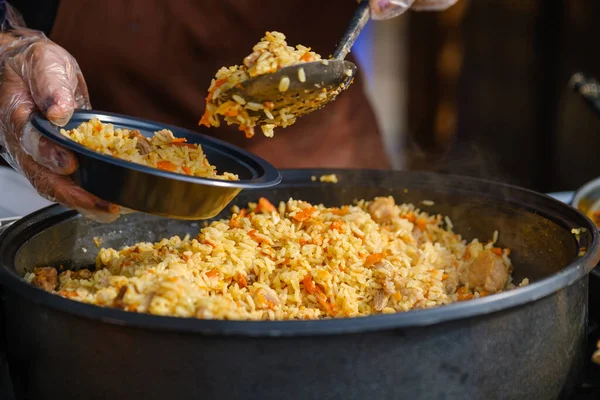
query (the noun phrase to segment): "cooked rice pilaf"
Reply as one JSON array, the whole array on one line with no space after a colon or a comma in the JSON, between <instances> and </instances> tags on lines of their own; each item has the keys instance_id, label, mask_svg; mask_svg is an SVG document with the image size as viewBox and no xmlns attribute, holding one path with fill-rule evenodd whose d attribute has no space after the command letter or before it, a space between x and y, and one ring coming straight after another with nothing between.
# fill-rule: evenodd
<instances>
[{"instance_id":1,"label":"cooked rice pilaf","mask_svg":"<svg viewBox=\"0 0 600 400\"><path fill-rule=\"evenodd\" d=\"M321 56L302 45L297 45L296 48L287 45L284 34L274 31L267 32L260 42L253 47L253 52L245 58L242 65L221 68L211 82L206 100L206 107L205 112L199 124L208 127L220 127L219 115L223 116L226 123L239 125L239 129L244 132L249 139L253 136L259 118L251 113L262 112L272 123L260 125L263 135L272 137L275 126L286 127L292 125L296 120L295 114L284 109L272 114L274 104L272 102L254 103L234 95L232 99L224 101L220 98L221 94L249 79L263 74L275 72L281 68L321 60ZM290 83L290 78L283 77L279 85L279 90L285 93ZM301 80L306 79L304 71L299 69L297 79Z\"/></svg>"},{"instance_id":2,"label":"cooked rice pilaf","mask_svg":"<svg viewBox=\"0 0 600 400\"><path fill-rule=\"evenodd\" d=\"M225 180L239 180L238 176L231 173L218 174L215 166L211 165L207 159L200 145L186 142L186 138L176 138L170 130L164 129L156 132L152 138L146 138L137 130L116 128L111 124L103 123L96 117L87 122L84 122L74 129L70 130L60 129L61 134L74 141L84 146L100 153L112 156L135 163L171 172L194 176Z\"/></svg>"},{"instance_id":3,"label":"cooked rice pilaf","mask_svg":"<svg viewBox=\"0 0 600 400\"><path fill-rule=\"evenodd\" d=\"M154 243L141 243L121 249L102 248L98 254L95 270L59 271L50 267L37 268L25 277L28 282L69 299L97 305L150 314L207 319L258 320L316 319L366 316L381 313L388 314L443 305L479 297L513 288L510 250L494 247L498 234L485 243L476 239L468 243L448 227L447 217L423 213L410 204L398 205L389 197L342 207L326 207L292 199L275 206L264 198L244 209L234 208L230 219L212 222L194 238L177 236Z\"/></svg>"}]
</instances>

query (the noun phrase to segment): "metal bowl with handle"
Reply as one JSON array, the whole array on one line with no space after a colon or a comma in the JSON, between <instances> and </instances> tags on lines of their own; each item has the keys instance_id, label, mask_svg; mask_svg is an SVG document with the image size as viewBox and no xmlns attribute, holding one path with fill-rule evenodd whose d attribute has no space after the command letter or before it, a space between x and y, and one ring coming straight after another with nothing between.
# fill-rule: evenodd
<instances>
[{"instance_id":1,"label":"metal bowl with handle","mask_svg":"<svg viewBox=\"0 0 600 400\"><path fill-rule=\"evenodd\" d=\"M483 298L430 309L359 318L310 321L226 321L174 318L132 313L75 302L38 289L21 280L24 273L36 266L81 266L94 264L94 237L103 237L105 247L116 247L188 233L198 233L199 225L191 221L167 220L141 213L128 215L109 225L97 224L59 206L49 207L13 223L0 237L0 284L5 295L2 303L4 340L16 399L104 399L108 398L181 399L366 399L554 399L568 396L579 384L586 361L586 337L588 274L599 260L598 234L590 220L573 208L547 196L519 188L481 180L421 173L354 170L284 171L281 185L268 189L243 191L233 202L240 205L264 195L273 202L295 198L331 206L391 194L399 202L434 201L428 212L447 214L453 221L454 229L466 238L489 237L498 229L500 246L511 248L515 280L530 278L530 285ZM340 181L336 184L316 182L311 177L335 173ZM577 240L571 230L583 229Z\"/></svg>"}]
</instances>

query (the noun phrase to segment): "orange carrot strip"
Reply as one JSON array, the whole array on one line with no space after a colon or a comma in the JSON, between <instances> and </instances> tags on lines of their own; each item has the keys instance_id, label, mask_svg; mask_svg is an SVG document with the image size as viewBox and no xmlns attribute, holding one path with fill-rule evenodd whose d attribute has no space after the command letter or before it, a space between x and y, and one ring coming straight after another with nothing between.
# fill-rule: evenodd
<instances>
[{"instance_id":1,"label":"orange carrot strip","mask_svg":"<svg viewBox=\"0 0 600 400\"><path fill-rule=\"evenodd\" d=\"M503 254L503 253L502 249L498 248L495 248L495 247L491 249L491 252L499 256L502 256Z\"/></svg>"},{"instance_id":2,"label":"orange carrot strip","mask_svg":"<svg viewBox=\"0 0 600 400\"><path fill-rule=\"evenodd\" d=\"M316 289L314 282L312 279L313 278L309 275L306 275L303 279L302 283L303 281L304 286L308 293L313 294L315 293Z\"/></svg>"},{"instance_id":3,"label":"orange carrot strip","mask_svg":"<svg viewBox=\"0 0 600 400\"><path fill-rule=\"evenodd\" d=\"M212 269L212 270L206 273L206 276L212 279L218 277L219 273L216 269Z\"/></svg>"},{"instance_id":4,"label":"orange carrot strip","mask_svg":"<svg viewBox=\"0 0 600 400\"><path fill-rule=\"evenodd\" d=\"M211 127L210 120L211 115L210 114L208 110L205 111L205 112L198 123L199 126L202 126ZM210 94L208 98L207 96L207 101L209 101Z\"/></svg>"},{"instance_id":5,"label":"orange carrot strip","mask_svg":"<svg viewBox=\"0 0 600 400\"><path fill-rule=\"evenodd\" d=\"M252 138L254 135L254 127L246 125L240 125L238 129L241 131L243 131L245 134L246 138Z\"/></svg>"},{"instance_id":6,"label":"orange carrot strip","mask_svg":"<svg viewBox=\"0 0 600 400\"><path fill-rule=\"evenodd\" d=\"M224 113L225 116L231 117L235 117L239 114L239 110L238 107L234 107L230 108L226 111Z\"/></svg>"},{"instance_id":7,"label":"orange carrot strip","mask_svg":"<svg viewBox=\"0 0 600 400\"><path fill-rule=\"evenodd\" d=\"M339 232L342 233L344 224L344 222L339 220L338 220L331 222L331 229Z\"/></svg>"},{"instance_id":8,"label":"orange carrot strip","mask_svg":"<svg viewBox=\"0 0 600 400\"><path fill-rule=\"evenodd\" d=\"M320 288L319 286L316 286L316 290L315 297L316 297L318 302L325 310L330 316L334 316L335 314L335 309L334 305L330 303L327 297Z\"/></svg>"},{"instance_id":9,"label":"orange carrot strip","mask_svg":"<svg viewBox=\"0 0 600 400\"><path fill-rule=\"evenodd\" d=\"M164 160L166 161L158 161L157 164L158 169L164 170L166 171L173 172L175 171L177 167L172 162L168 161Z\"/></svg>"},{"instance_id":10,"label":"orange carrot strip","mask_svg":"<svg viewBox=\"0 0 600 400\"><path fill-rule=\"evenodd\" d=\"M227 78L223 78L218 80L215 82L215 89L221 86L225 83L227 82Z\"/></svg>"},{"instance_id":11,"label":"orange carrot strip","mask_svg":"<svg viewBox=\"0 0 600 400\"><path fill-rule=\"evenodd\" d=\"M267 199L263 197L261 197L258 202L257 208L256 211L259 212L265 212L270 213L276 210L275 206Z\"/></svg>"},{"instance_id":12,"label":"orange carrot strip","mask_svg":"<svg viewBox=\"0 0 600 400\"><path fill-rule=\"evenodd\" d=\"M458 301L462 301L469 300L473 298L473 294L468 291L466 287L462 286L457 291L457 297Z\"/></svg>"},{"instance_id":13,"label":"orange carrot strip","mask_svg":"<svg viewBox=\"0 0 600 400\"><path fill-rule=\"evenodd\" d=\"M296 213L296 214L293 218L297 221L301 222L305 221L311 217L315 211L316 211L314 207L310 207L303 210Z\"/></svg>"},{"instance_id":14,"label":"orange carrot strip","mask_svg":"<svg viewBox=\"0 0 600 400\"><path fill-rule=\"evenodd\" d=\"M348 214L348 206L344 206L341 208L335 208L331 211L335 215L343 216L347 214Z\"/></svg>"},{"instance_id":15,"label":"orange carrot strip","mask_svg":"<svg viewBox=\"0 0 600 400\"><path fill-rule=\"evenodd\" d=\"M192 143L170 143L174 146L181 147L187 147L192 149L196 149L197 147L197 145Z\"/></svg>"},{"instance_id":16,"label":"orange carrot strip","mask_svg":"<svg viewBox=\"0 0 600 400\"><path fill-rule=\"evenodd\" d=\"M365 266L369 267L380 261L384 258L384 254L382 253L373 253L366 257L365 262Z\"/></svg>"},{"instance_id":17,"label":"orange carrot strip","mask_svg":"<svg viewBox=\"0 0 600 400\"><path fill-rule=\"evenodd\" d=\"M249 236L258 243L261 244L263 243L268 244L269 242L269 240L263 237L258 235L256 230L252 230L248 232L248 236Z\"/></svg>"},{"instance_id":18,"label":"orange carrot strip","mask_svg":"<svg viewBox=\"0 0 600 400\"><path fill-rule=\"evenodd\" d=\"M245 288L248 286L246 277L240 273L239 272L236 276L236 280L240 288Z\"/></svg>"}]
</instances>

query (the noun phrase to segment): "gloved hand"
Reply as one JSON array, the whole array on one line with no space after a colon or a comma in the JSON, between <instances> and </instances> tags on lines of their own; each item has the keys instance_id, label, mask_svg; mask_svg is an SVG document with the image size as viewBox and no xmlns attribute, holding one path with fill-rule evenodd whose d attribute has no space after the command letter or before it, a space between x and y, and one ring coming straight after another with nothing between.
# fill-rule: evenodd
<instances>
[{"instance_id":1,"label":"gloved hand","mask_svg":"<svg viewBox=\"0 0 600 400\"><path fill-rule=\"evenodd\" d=\"M377 20L381 20L393 18L401 15L410 9L418 11L439 11L444 10L455 4L459 0L369 0L371 9L371 18Z\"/></svg>"},{"instance_id":2,"label":"gloved hand","mask_svg":"<svg viewBox=\"0 0 600 400\"><path fill-rule=\"evenodd\" d=\"M10 165L24 174L40 195L47 199L77 210L85 216L98 221L107 222L113 221L119 217L120 207L93 196L74 183L68 176L78 168L77 160L72 153L43 137L39 133L29 122L32 114L36 109L41 111L50 121L63 127L71 118L75 108L90 108L87 87L77 62L66 50L49 40L42 32L26 29L17 14L7 4L7 16L0 38L0 132L0 152ZM7 32L7 23L13 28Z\"/></svg>"}]
</instances>

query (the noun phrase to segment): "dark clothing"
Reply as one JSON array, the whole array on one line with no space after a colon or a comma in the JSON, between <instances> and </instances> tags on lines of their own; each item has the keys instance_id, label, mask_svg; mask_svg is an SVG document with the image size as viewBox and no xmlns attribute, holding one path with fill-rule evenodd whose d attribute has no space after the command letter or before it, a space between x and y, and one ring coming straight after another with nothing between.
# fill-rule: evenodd
<instances>
[{"instance_id":1,"label":"dark clothing","mask_svg":"<svg viewBox=\"0 0 600 400\"><path fill-rule=\"evenodd\" d=\"M59 0L8 0L9 3L20 12L29 28L42 31L47 35L49 35L55 19L59 5Z\"/></svg>"}]
</instances>

